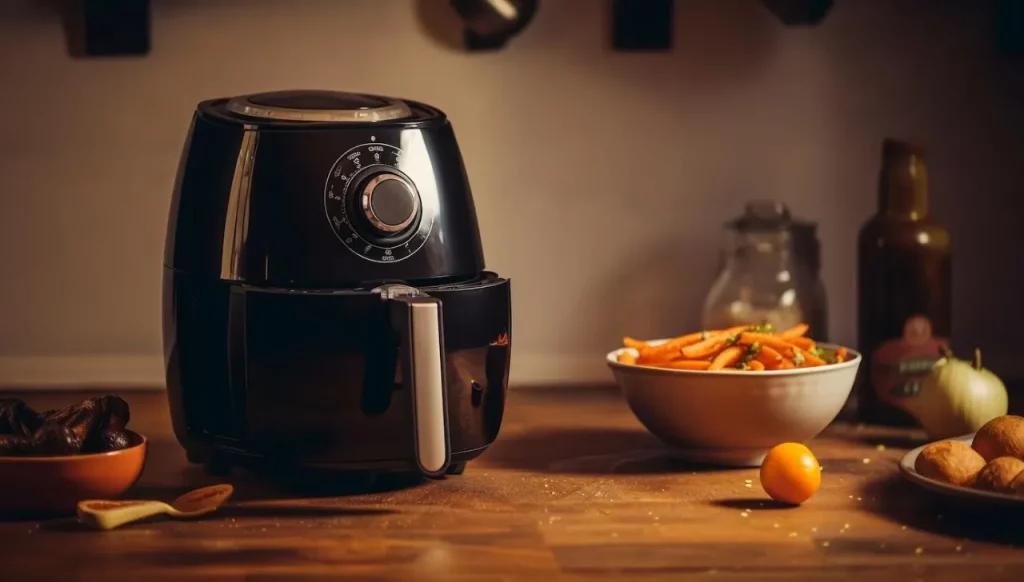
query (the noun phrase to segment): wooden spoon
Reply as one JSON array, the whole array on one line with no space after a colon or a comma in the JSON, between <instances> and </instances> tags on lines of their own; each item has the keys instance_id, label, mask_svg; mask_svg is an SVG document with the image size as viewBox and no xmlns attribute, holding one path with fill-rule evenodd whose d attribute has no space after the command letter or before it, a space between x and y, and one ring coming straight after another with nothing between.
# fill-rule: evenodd
<instances>
[{"instance_id":1,"label":"wooden spoon","mask_svg":"<svg viewBox=\"0 0 1024 582\"><path fill-rule=\"evenodd\" d=\"M230 498L233 492L233 486L226 484L220 484L197 489L180 496L169 505L160 501L134 500L85 500L78 503L78 516L82 522L97 528L107 530L154 515L166 514L176 518L192 518L208 514L216 510Z\"/></svg>"}]
</instances>

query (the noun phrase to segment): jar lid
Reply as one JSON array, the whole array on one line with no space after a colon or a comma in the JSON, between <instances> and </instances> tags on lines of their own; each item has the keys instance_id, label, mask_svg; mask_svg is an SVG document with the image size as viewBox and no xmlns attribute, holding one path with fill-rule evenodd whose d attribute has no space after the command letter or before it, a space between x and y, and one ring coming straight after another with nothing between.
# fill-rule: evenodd
<instances>
[{"instance_id":1,"label":"jar lid","mask_svg":"<svg viewBox=\"0 0 1024 582\"><path fill-rule=\"evenodd\" d=\"M767 233L787 230L792 222L789 210L783 203L771 200L753 200L746 203L743 215L727 223L727 227L743 233Z\"/></svg>"},{"instance_id":2,"label":"jar lid","mask_svg":"<svg viewBox=\"0 0 1024 582\"><path fill-rule=\"evenodd\" d=\"M788 207L782 202L770 200L757 199L747 202L744 208L744 214L726 224L727 228L731 229L741 235L779 235L788 240L794 251L814 273L821 268L820 243L817 236L817 223L808 221L793 219Z\"/></svg>"}]
</instances>

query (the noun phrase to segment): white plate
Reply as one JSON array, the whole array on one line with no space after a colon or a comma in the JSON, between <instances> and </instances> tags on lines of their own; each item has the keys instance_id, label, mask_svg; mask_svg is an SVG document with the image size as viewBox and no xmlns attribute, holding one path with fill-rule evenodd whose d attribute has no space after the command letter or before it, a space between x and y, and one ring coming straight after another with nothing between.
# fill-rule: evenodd
<instances>
[{"instance_id":1,"label":"white plate","mask_svg":"<svg viewBox=\"0 0 1024 582\"><path fill-rule=\"evenodd\" d=\"M1024 507L1024 497L1009 494L985 491L971 488L951 485L922 475L916 471L915 466L916 460L921 451L928 445L923 445L910 451L900 460L899 465L901 472L909 481L941 494L972 501ZM974 433L967 435L944 440L951 440L963 442L970 445L974 437Z\"/></svg>"}]
</instances>

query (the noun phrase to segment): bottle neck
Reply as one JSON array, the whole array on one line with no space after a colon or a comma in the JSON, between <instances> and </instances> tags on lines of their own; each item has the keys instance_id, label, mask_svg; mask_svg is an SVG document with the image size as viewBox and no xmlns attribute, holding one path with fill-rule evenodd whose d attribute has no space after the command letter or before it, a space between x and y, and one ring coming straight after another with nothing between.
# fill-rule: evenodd
<instances>
[{"instance_id":1,"label":"bottle neck","mask_svg":"<svg viewBox=\"0 0 1024 582\"><path fill-rule=\"evenodd\" d=\"M879 183L878 211L880 215L890 218L902 220L922 220L928 216L928 195L927 168L922 155L918 152L901 149L897 151L886 151L884 158Z\"/></svg>"}]
</instances>

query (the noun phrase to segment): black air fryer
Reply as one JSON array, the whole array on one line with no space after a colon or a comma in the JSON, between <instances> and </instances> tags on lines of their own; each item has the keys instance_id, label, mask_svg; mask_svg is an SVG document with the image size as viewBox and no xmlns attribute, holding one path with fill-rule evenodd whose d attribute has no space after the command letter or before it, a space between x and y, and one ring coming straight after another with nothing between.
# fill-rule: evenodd
<instances>
[{"instance_id":1,"label":"black air fryer","mask_svg":"<svg viewBox=\"0 0 1024 582\"><path fill-rule=\"evenodd\" d=\"M220 467L248 461L377 473L414 471L433 478L458 473L496 439L502 418L508 377L511 323L509 281L486 271L472 196L453 128L442 111L422 103L379 96L321 91L287 91L205 101L198 105L182 156L172 202L165 252L163 323L168 392L175 435L193 461Z\"/></svg>"}]
</instances>

